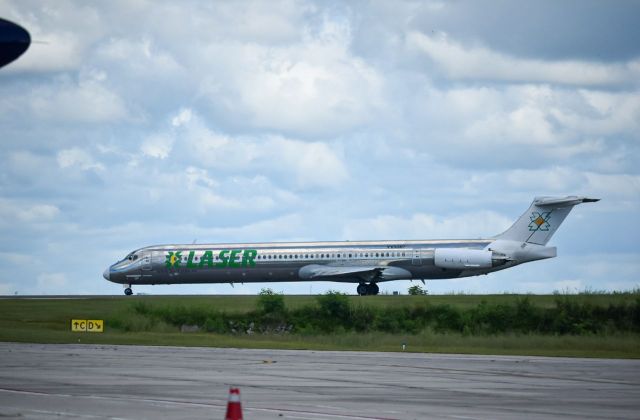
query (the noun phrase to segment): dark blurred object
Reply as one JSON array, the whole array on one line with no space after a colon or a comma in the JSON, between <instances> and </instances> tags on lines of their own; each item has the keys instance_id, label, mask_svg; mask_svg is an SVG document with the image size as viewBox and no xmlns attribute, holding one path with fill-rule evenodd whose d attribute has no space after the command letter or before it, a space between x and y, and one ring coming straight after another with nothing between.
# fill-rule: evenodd
<instances>
[{"instance_id":1,"label":"dark blurred object","mask_svg":"<svg viewBox=\"0 0 640 420\"><path fill-rule=\"evenodd\" d=\"M0 68L12 62L25 52L28 48L31 42L31 37L27 30L16 24L0 18Z\"/></svg>"}]
</instances>

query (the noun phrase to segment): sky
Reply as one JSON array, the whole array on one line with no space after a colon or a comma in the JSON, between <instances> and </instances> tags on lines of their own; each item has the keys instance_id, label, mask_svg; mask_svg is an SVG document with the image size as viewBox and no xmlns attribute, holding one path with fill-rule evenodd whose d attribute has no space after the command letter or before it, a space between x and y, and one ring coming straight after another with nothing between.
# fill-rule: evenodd
<instances>
[{"instance_id":1,"label":"sky","mask_svg":"<svg viewBox=\"0 0 640 420\"><path fill-rule=\"evenodd\" d=\"M469 238L490 237L503 231L526 210L534 196L585 195L603 200L576 207L549 244L558 247L558 258L526 264L486 276L426 282L430 293L535 293L630 290L640 286L640 24L640 2L566 1L349 1L241 1L237 2L130 0L104 2L0 0L0 16L25 26L35 41L23 56L0 72L0 294L122 294L122 286L103 280L102 270L136 248L162 243ZM324 282L305 283L136 286L134 293L255 294L264 286L288 294L322 293L331 290L355 294L355 285ZM406 292L410 281L380 283L382 293Z\"/></svg>"}]
</instances>

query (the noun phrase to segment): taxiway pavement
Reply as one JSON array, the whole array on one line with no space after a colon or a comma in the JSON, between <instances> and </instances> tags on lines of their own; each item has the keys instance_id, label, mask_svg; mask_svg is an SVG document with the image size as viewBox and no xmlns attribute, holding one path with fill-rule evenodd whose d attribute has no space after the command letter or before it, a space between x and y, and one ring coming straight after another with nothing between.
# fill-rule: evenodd
<instances>
[{"instance_id":1,"label":"taxiway pavement","mask_svg":"<svg viewBox=\"0 0 640 420\"><path fill-rule=\"evenodd\" d=\"M630 360L422 354L406 353L296 351L104 345L55 345L0 343L0 417L33 419L64 418L97 419L224 419L229 386L239 386L245 419L422 419L581 418L640 418L640 360Z\"/></svg>"}]
</instances>

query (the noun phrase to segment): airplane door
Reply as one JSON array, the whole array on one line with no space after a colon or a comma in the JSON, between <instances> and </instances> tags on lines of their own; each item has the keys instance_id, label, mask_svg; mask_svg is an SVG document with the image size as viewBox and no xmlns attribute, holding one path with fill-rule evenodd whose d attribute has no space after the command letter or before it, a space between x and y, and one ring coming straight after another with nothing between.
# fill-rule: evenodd
<instances>
[{"instance_id":1,"label":"airplane door","mask_svg":"<svg viewBox=\"0 0 640 420\"><path fill-rule=\"evenodd\" d=\"M142 270L145 271L151 271L152 269L152 254L153 253L149 252L143 256L142 261Z\"/></svg>"},{"instance_id":2,"label":"airplane door","mask_svg":"<svg viewBox=\"0 0 640 420\"><path fill-rule=\"evenodd\" d=\"M416 248L417 249L413 249L412 261L412 265L421 265L421 259L420 250Z\"/></svg>"}]
</instances>

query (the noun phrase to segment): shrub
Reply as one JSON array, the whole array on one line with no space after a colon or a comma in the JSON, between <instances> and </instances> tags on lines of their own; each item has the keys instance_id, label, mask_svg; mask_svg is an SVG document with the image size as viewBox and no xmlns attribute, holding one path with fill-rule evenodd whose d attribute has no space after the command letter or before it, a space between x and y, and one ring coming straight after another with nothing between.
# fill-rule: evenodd
<instances>
[{"instance_id":1,"label":"shrub","mask_svg":"<svg viewBox=\"0 0 640 420\"><path fill-rule=\"evenodd\" d=\"M344 294L334 291L330 291L323 295L317 296L317 301L320 307L320 312L321 316L334 320L339 318L346 319L350 314L350 307L348 297Z\"/></svg>"},{"instance_id":2,"label":"shrub","mask_svg":"<svg viewBox=\"0 0 640 420\"><path fill-rule=\"evenodd\" d=\"M301 334L315 334L345 332L377 332L417 334L421 331L431 330L437 333L490 334L539 334L580 335L640 332L640 297L628 303L617 303L606 306L589 303L568 295L557 295L554 308L544 308L533 305L528 297L521 298L510 304L499 304L483 301L476 306L468 309L446 305L433 305L424 300L412 306L390 307L376 307L360 303L356 307L351 306L348 296L332 291L317 297L315 304L290 310L285 309L284 296L263 288L257 302L257 310L228 314L207 306L156 306L142 302L133 302L130 312L108 320L108 327L128 331L147 331L172 328L184 325L197 325L208 332L243 334L249 331L269 333L290 331Z\"/></svg>"},{"instance_id":3,"label":"shrub","mask_svg":"<svg viewBox=\"0 0 640 420\"><path fill-rule=\"evenodd\" d=\"M408 294L411 295L428 295L428 291L420 286L418 285L414 285L408 288Z\"/></svg>"},{"instance_id":4,"label":"shrub","mask_svg":"<svg viewBox=\"0 0 640 420\"><path fill-rule=\"evenodd\" d=\"M282 294L275 293L272 289L268 288L264 288L260 291L257 304L260 311L265 314L281 314L285 312L285 307L284 298Z\"/></svg>"}]
</instances>

